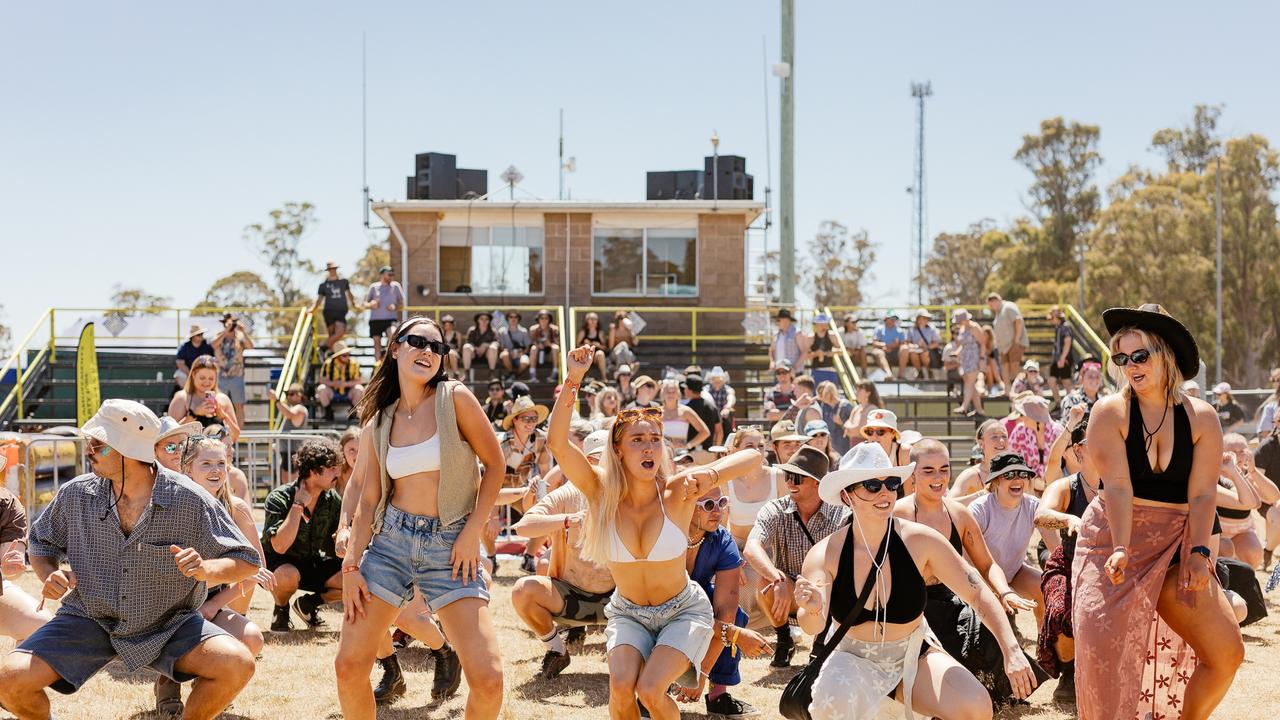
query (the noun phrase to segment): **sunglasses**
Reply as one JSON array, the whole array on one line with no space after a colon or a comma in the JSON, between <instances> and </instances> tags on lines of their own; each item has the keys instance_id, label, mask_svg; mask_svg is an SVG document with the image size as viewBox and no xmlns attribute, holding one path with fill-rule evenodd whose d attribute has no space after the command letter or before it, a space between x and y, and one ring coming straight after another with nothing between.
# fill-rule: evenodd
<instances>
[{"instance_id":1,"label":"sunglasses","mask_svg":"<svg viewBox=\"0 0 1280 720\"><path fill-rule=\"evenodd\" d=\"M538 418L536 414L531 415L522 415L516 418L516 420L521 422L535 424L537 423Z\"/></svg>"},{"instance_id":2,"label":"sunglasses","mask_svg":"<svg viewBox=\"0 0 1280 720\"><path fill-rule=\"evenodd\" d=\"M878 437L893 434L893 431L886 428L875 428L873 429L867 429L864 434L867 436L874 436Z\"/></svg>"},{"instance_id":3,"label":"sunglasses","mask_svg":"<svg viewBox=\"0 0 1280 720\"><path fill-rule=\"evenodd\" d=\"M1036 475L1033 472L1021 470L1005 473L1000 477L1006 477L1012 479L1032 480Z\"/></svg>"},{"instance_id":4,"label":"sunglasses","mask_svg":"<svg viewBox=\"0 0 1280 720\"><path fill-rule=\"evenodd\" d=\"M874 495L879 493L883 488L895 493L903 486L903 479L900 477L888 477L883 479L873 479L854 484L846 488L846 492L860 485L867 490L868 493Z\"/></svg>"},{"instance_id":5,"label":"sunglasses","mask_svg":"<svg viewBox=\"0 0 1280 720\"><path fill-rule=\"evenodd\" d=\"M397 338L397 343L404 343L414 348L421 350L426 350L437 355L446 355L449 351L449 346L445 343L441 341L431 340L421 335L404 334Z\"/></svg>"},{"instance_id":6,"label":"sunglasses","mask_svg":"<svg viewBox=\"0 0 1280 720\"><path fill-rule=\"evenodd\" d=\"M1129 354L1123 353L1116 353L1111 356L1112 362L1118 367L1125 367L1131 362L1138 365L1147 363L1151 356L1151 352L1144 348Z\"/></svg>"},{"instance_id":7,"label":"sunglasses","mask_svg":"<svg viewBox=\"0 0 1280 720\"><path fill-rule=\"evenodd\" d=\"M101 454L102 457L108 457L111 453L111 448L101 441L91 438L86 438L84 446L84 452L86 456L91 456Z\"/></svg>"},{"instance_id":8,"label":"sunglasses","mask_svg":"<svg viewBox=\"0 0 1280 720\"><path fill-rule=\"evenodd\" d=\"M173 454L177 452L182 447L182 443L176 442L166 442L162 447L163 451L167 454Z\"/></svg>"},{"instance_id":9,"label":"sunglasses","mask_svg":"<svg viewBox=\"0 0 1280 720\"><path fill-rule=\"evenodd\" d=\"M723 496L717 499L706 499L698 501L695 506L701 509L705 512L722 511L728 507L729 503L729 498Z\"/></svg>"},{"instance_id":10,"label":"sunglasses","mask_svg":"<svg viewBox=\"0 0 1280 720\"><path fill-rule=\"evenodd\" d=\"M809 477L801 474L788 472L785 476L786 483L791 485L798 486L803 484Z\"/></svg>"}]
</instances>

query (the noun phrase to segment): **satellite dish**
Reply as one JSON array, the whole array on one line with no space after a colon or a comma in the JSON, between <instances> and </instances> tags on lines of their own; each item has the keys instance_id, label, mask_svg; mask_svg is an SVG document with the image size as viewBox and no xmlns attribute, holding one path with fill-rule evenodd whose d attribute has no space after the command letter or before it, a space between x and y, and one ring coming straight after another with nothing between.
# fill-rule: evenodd
<instances>
[{"instance_id":1,"label":"satellite dish","mask_svg":"<svg viewBox=\"0 0 1280 720\"><path fill-rule=\"evenodd\" d=\"M503 182L509 185L514 185L520 183L524 177L520 171L513 165L505 170L500 177Z\"/></svg>"}]
</instances>

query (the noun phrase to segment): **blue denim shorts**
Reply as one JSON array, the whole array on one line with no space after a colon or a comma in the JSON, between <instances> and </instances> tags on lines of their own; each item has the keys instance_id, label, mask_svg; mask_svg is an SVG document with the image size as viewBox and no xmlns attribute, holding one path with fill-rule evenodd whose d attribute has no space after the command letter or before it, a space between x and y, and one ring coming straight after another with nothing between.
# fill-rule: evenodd
<instances>
[{"instance_id":1,"label":"blue denim shorts","mask_svg":"<svg viewBox=\"0 0 1280 720\"><path fill-rule=\"evenodd\" d=\"M405 513L388 503L380 532L373 538L361 562L361 572L372 594L399 609L412 599L415 585L434 613L461 598L476 597L488 602L490 596L482 572L469 582L452 578L451 551L466 522L466 517L442 528L438 518Z\"/></svg>"},{"instance_id":2,"label":"blue denim shorts","mask_svg":"<svg viewBox=\"0 0 1280 720\"><path fill-rule=\"evenodd\" d=\"M36 656L49 665L60 677L50 687L61 694L72 694L117 656L109 635L94 619L60 613L40 628L16 648L14 652L25 652ZM148 667L177 682L183 682L195 679L193 675L177 672L174 667L177 662L204 641L217 636L230 634L193 612L190 617L179 626L162 649L160 654Z\"/></svg>"},{"instance_id":3,"label":"blue denim shorts","mask_svg":"<svg viewBox=\"0 0 1280 720\"><path fill-rule=\"evenodd\" d=\"M714 628L713 608L703 589L691 579L685 589L663 604L655 606L639 605L628 600L616 591L604 610L607 620L606 631L606 654L619 645L628 645L637 649L646 661L657 645L664 645L676 649L688 658L692 666L676 681L686 687L692 687L696 685L702 662L713 636Z\"/></svg>"},{"instance_id":4,"label":"blue denim shorts","mask_svg":"<svg viewBox=\"0 0 1280 720\"><path fill-rule=\"evenodd\" d=\"M244 404L246 401L246 387L243 375L232 377L219 376L218 385L218 389L222 392L227 395L230 400L233 404Z\"/></svg>"}]
</instances>

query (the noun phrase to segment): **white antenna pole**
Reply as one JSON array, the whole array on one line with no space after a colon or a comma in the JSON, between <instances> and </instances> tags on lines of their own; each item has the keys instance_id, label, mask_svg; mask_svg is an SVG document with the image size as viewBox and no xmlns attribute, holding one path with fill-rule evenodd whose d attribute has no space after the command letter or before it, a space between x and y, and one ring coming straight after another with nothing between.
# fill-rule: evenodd
<instances>
[{"instance_id":1,"label":"white antenna pole","mask_svg":"<svg viewBox=\"0 0 1280 720\"><path fill-rule=\"evenodd\" d=\"M369 188L367 178L367 33L362 32L362 162L363 214L363 222L366 229L370 228L369 209L370 205Z\"/></svg>"},{"instance_id":2,"label":"white antenna pole","mask_svg":"<svg viewBox=\"0 0 1280 720\"><path fill-rule=\"evenodd\" d=\"M559 186L557 199L564 200L564 181L565 177L564 156L564 113L562 107L559 112Z\"/></svg>"},{"instance_id":3,"label":"white antenna pole","mask_svg":"<svg viewBox=\"0 0 1280 720\"><path fill-rule=\"evenodd\" d=\"M765 224L763 236L764 245L762 262L764 276L762 280L763 292L767 304L771 296L768 277L769 273L769 231L772 225L771 188L772 172L771 138L769 104L769 68L766 36L762 34L762 62L763 66L764 112L766 155L765 210Z\"/></svg>"}]
</instances>

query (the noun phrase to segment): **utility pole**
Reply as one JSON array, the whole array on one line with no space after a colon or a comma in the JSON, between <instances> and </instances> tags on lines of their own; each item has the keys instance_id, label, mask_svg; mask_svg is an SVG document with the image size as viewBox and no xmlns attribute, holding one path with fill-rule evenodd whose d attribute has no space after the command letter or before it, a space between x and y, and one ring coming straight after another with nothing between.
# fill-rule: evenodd
<instances>
[{"instance_id":1,"label":"utility pole","mask_svg":"<svg viewBox=\"0 0 1280 720\"><path fill-rule=\"evenodd\" d=\"M557 200L564 200L564 172L565 168L564 149L564 113L562 107L559 112L559 186Z\"/></svg>"},{"instance_id":2,"label":"utility pole","mask_svg":"<svg viewBox=\"0 0 1280 720\"><path fill-rule=\"evenodd\" d=\"M781 166L779 207L780 223L779 272L781 305L792 305L795 301L795 236L794 213L794 63L795 48L794 35L794 0L781 0L781 62L774 70L781 80L781 140L780 144Z\"/></svg>"},{"instance_id":3,"label":"utility pole","mask_svg":"<svg viewBox=\"0 0 1280 720\"><path fill-rule=\"evenodd\" d=\"M925 121L925 100L933 94L930 81L922 83L911 83L911 96L917 100L917 131L915 176L913 198L915 205L915 224L916 266L917 304L924 305L923 288L923 251L925 230L924 223L925 193L924 187L925 177L925 148L924 143Z\"/></svg>"},{"instance_id":4,"label":"utility pole","mask_svg":"<svg viewBox=\"0 0 1280 720\"><path fill-rule=\"evenodd\" d=\"M1221 190L1221 152L1216 158L1215 185L1215 212L1216 218L1215 267L1216 320L1215 333L1215 384L1222 382L1222 328L1223 324L1222 259L1222 213Z\"/></svg>"}]
</instances>

